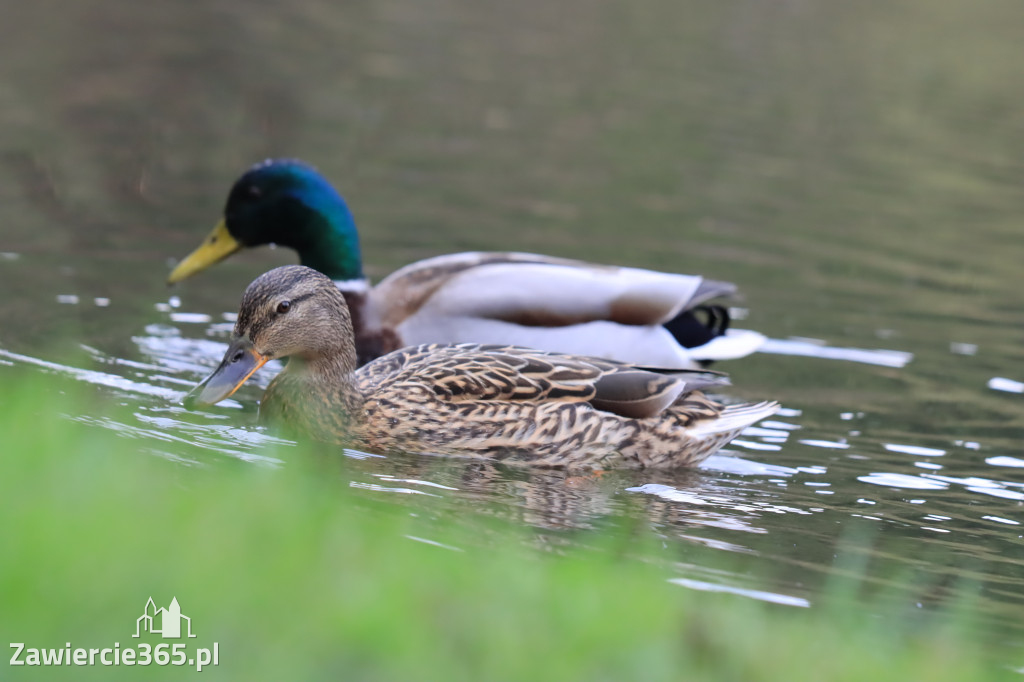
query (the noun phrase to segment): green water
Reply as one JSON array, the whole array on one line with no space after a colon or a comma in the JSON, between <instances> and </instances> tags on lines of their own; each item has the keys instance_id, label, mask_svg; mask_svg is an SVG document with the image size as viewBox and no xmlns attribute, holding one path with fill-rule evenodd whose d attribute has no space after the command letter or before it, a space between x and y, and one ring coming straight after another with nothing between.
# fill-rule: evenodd
<instances>
[{"instance_id":1,"label":"green water","mask_svg":"<svg viewBox=\"0 0 1024 682\"><path fill-rule=\"evenodd\" d=\"M921 585L922 608L977 588L982 609L1014 639L1023 626L1024 395L988 388L993 377L1024 381L1020 304L1024 194L1024 8L1017 0L775 3L572 0L563 3L466 1L137 3L85 1L24 3L7 8L0 32L0 377L24 365L62 391L71 381L87 381L101 404L112 399L134 407L134 421L113 422L97 411L67 416L136 439L140 454L202 463L230 457L264 466L263 434L253 427L258 386L239 393L239 403L200 414L184 413L175 400L217 360L241 291L255 275L294 256L280 249L245 253L171 291L162 284L171 264L198 243L218 217L230 183L249 164L268 156L297 156L315 164L345 193L360 225L367 271L375 279L412 260L457 250L524 250L704 275L739 283L747 316L740 324L779 339L816 338L831 348L881 349L913 354L904 367L766 352L727 364L736 398L781 400L786 411L695 471L568 476L425 458L345 458L344 478L362 494L415 508L422 493L441 497L438 524L458 522L478 507L516 520L557 541L639 522L664 537L662 556L690 585L765 592L755 596L811 606L831 576L859 573L870 590L910 576ZM724 575L706 567L725 553L737 570Z\"/></svg>"}]
</instances>

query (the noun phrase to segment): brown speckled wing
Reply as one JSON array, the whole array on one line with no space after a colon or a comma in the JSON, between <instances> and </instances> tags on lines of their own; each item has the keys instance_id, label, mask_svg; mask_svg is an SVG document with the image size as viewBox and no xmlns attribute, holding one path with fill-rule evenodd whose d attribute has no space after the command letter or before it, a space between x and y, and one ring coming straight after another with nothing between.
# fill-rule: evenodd
<instances>
[{"instance_id":1,"label":"brown speckled wing","mask_svg":"<svg viewBox=\"0 0 1024 682\"><path fill-rule=\"evenodd\" d=\"M464 345L434 348L428 360L421 364L411 358L406 369L415 371L416 380L429 387L441 399L454 402L488 400L539 402L543 401L586 402L594 396L596 382L603 373L597 366L580 359L510 347Z\"/></svg>"},{"instance_id":2,"label":"brown speckled wing","mask_svg":"<svg viewBox=\"0 0 1024 682\"><path fill-rule=\"evenodd\" d=\"M675 403L682 395L723 380L721 374L705 371L662 371L591 358L584 358L514 347L464 344L455 346L431 345L405 348L374 361L358 371L358 383L365 394L373 391L374 387L394 382L412 382L428 387L437 397L450 402L491 401L590 403L598 409L629 418L643 418L657 415Z\"/></svg>"}]
</instances>

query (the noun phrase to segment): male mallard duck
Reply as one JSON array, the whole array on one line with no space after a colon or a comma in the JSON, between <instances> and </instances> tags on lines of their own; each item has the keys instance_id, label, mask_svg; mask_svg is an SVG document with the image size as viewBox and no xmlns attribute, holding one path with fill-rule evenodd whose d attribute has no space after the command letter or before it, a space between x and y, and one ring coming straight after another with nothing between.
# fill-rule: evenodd
<instances>
[{"instance_id":1,"label":"male mallard duck","mask_svg":"<svg viewBox=\"0 0 1024 682\"><path fill-rule=\"evenodd\" d=\"M724 382L721 374L704 370L653 370L605 360L514 347L470 344L414 346L389 353L358 369L351 318L344 296L329 278L309 268L295 265L273 269L250 284L243 297L232 341L219 367L189 395L186 404L213 404L229 396L269 359L290 358L285 368L267 387L261 407L261 419L282 422L293 431L320 440L373 451L403 451L515 460L542 466L584 466L667 467L697 464L735 437L742 429L778 410L777 402L723 406L702 395L700 388Z\"/></svg>"},{"instance_id":2,"label":"male mallard duck","mask_svg":"<svg viewBox=\"0 0 1024 682\"><path fill-rule=\"evenodd\" d=\"M400 347L426 343L499 343L601 357L632 363L673 368L695 367L702 362L741 357L753 352L765 341L761 333L728 329L729 315L723 306L705 305L708 300L735 292L735 285L692 276L594 264L527 253L460 253L423 260L400 269L372 288L363 273L357 229L347 205L330 183L312 167L293 160L274 160L257 165L244 174L231 189L222 220L204 242L171 272L168 283L177 283L245 247L274 243L296 249L301 263L325 274L343 291L352 315L360 364Z\"/></svg>"}]
</instances>

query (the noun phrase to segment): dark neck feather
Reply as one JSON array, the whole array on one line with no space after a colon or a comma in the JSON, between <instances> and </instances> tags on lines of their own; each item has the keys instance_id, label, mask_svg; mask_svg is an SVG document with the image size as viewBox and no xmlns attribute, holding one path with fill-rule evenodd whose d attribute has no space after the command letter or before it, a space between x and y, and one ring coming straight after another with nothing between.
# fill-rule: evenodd
<instances>
[{"instance_id":1,"label":"dark neck feather","mask_svg":"<svg viewBox=\"0 0 1024 682\"><path fill-rule=\"evenodd\" d=\"M359 291L341 290L347 304L352 322L357 360L357 366L361 366L381 356L398 349L402 345L395 332L389 329L382 329L378 326L371 325L368 319L369 314L367 310L367 295L365 291Z\"/></svg>"}]
</instances>

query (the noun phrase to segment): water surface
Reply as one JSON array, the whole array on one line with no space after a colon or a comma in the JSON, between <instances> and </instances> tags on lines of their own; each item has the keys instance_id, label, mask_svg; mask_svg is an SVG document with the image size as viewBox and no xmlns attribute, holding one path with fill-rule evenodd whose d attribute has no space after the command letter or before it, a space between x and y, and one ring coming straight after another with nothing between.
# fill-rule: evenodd
<instances>
[{"instance_id":1,"label":"water surface","mask_svg":"<svg viewBox=\"0 0 1024 682\"><path fill-rule=\"evenodd\" d=\"M1019 59L1024 10L1019 2L755 3L597 2L292 2L131 3L121 0L56 5L50 0L12 7L0 30L0 379L19 368L40 374L57 391L82 381L97 395L97 409L67 417L138 440L140 456L167 457L193 467L232 457L256 466L286 466L286 448L254 426L258 385L206 413L186 413L176 402L219 359L242 289L255 275L294 257L281 249L246 253L170 291L162 284L171 264L194 247L217 218L230 182L248 165L267 156L298 156L316 164L346 194L360 224L367 270L375 279L412 260L457 250L524 250L710 276L740 284L742 325L770 335L769 351L721 366L733 375L730 397L780 400L786 409L692 472L533 472L441 458L340 454L339 484L416 509L428 495L440 523L471 523L472 513L506 515L552 541L586 542L588 535L640 523L664 538L661 556L682 589L709 589L796 606L814 606L830 579L853 574L871 593L911 576L922 589L913 606L941 604L977 583L983 611L1016 638L1024 600L1024 438L1020 220L1024 212L1024 60ZM112 399L131 406L133 419L114 422L99 406Z\"/></svg>"}]
</instances>

